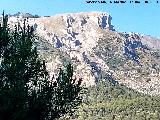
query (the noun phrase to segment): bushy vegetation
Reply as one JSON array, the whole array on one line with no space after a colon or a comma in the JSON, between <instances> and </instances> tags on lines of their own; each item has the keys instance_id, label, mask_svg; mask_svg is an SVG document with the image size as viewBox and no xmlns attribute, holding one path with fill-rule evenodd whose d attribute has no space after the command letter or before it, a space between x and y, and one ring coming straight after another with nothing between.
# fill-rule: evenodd
<instances>
[{"instance_id":1,"label":"bushy vegetation","mask_svg":"<svg viewBox=\"0 0 160 120\"><path fill-rule=\"evenodd\" d=\"M80 78L76 84L76 79L72 79L73 73L73 68L71 64L66 65L66 70L60 69L58 77L53 79L54 81L49 80L49 75L46 69L45 61L39 58L38 54L37 49L34 45L35 37L33 31L29 25L26 25L26 21L24 19L24 25L23 27L15 25L15 30L10 30L7 23L8 17L3 14L3 19L0 25L0 120L52 120L58 118L67 113L72 114L76 108L81 102L81 98L79 94L82 88L81 85L81 80Z\"/></svg>"},{"instance_id":2,"label":"bushy vegetation","mask_svg":"<svg viewBox=\"0 0 160 120\"><path fill-rule=\"evenodd\" d=\"M137 92L122 85L117 84L115 85L107 81L101 81L96 85L98 86L93 86L88 88L84 90L85 93L83 97L83 102L81 106L80 104L78 111L71 117L67 116L60 119L89 120L159 120L160 118L160 97L151 96L142 94Z\"/></svg>"}]
</instances>

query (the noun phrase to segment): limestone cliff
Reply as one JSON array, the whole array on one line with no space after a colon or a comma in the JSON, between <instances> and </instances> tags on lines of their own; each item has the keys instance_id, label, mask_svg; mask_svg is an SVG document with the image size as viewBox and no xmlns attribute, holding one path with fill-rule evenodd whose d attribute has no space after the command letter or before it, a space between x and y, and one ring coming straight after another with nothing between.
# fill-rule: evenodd
<instances>
[{"instance_id":1,"label":"limestone cliff","mask_svg":"<svg viewBox=\"0 0 160 120\"><path fill-rule=\"evenodd\" d=\"M36 44L41 55L45 59L47 63L47 67L52 77L57 71L56 70L68 62L72 62L74 66L75 70L75 75L80 78L83 78L84 82L83 83L87 85L94 85L98 80L105 79L110 81L115 84L120 83L137 90L137 91L149 94L160 94L160 40L147 36L134 33L120 33L114 30L113 26L111 23L111 17L108 13L96 12L85 13L72 13L57 15L49 17L30 17L27 21L32 27L35 32L35 34L41 37L41 39L36 41L35 45ZM12 28L18 21L22 24L24 19L27 17L20 17L11 16L9 19L9 23Z\"/></svg>"}]
</instances>

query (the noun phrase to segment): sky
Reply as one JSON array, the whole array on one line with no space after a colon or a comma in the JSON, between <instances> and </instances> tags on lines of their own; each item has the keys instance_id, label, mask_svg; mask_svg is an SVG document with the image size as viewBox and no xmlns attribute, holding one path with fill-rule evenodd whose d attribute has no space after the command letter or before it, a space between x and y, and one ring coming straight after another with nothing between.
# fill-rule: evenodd
<instances>
[{"instance_id":1,"label":"sky","mask_svg":"<svg viewBox=\"0 0 160 120\"><path fill-rule=\"evenodd\" d=\"M114 0L105 0L106 4L100 3L87 3L86 0L1 0L0 5L0 9L1 13L3 10L8 14L14 14L18 12L25 12L33 14L37 14L41 16L52 16L56 14L68 13L87 12L97 11L109 13L112 17L112 24L116 30L116 31L123 32L134 32L147 35L150 35L154 37L160 38L160 0L148 0L149 4L145 3L146 0L138 0L141 2L136 4L134 0L131 0L134 2L130 3L130 0L126 0L126 3L110 3L110 1L114 2Z\"/></svg>"}]
</instances>

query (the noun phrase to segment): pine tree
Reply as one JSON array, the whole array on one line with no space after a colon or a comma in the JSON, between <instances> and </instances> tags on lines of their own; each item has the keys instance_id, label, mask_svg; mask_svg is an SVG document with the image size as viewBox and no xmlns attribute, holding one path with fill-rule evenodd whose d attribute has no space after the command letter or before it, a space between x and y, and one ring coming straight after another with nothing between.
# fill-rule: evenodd
<instances>
[{"instance_id":1,"label":"pine tree","mask_svg":"<svg viewBox=\"0 0 160 120\"><path fill-rule=\"evenodd\" d=\"M33 33L33 29L28 25L26 25L26 21L24 19L24 24L23 28L19 25L15 26L15 30L10 30L7 23L8 17L3 14L3 18L2 23L0 26L0 120L52 120L58 118L62 115L66 113L73 113L74 108L81 103L81 99L79 93L82 87L80 87L81 83L81 78L76 85L75 80L76 79L72 79L73 73L73 69L70 63L68 66L66 72L60 69L59 76L55 82L49 82L49 75L46 69L45 61L40 59L36 48L33 44L35 39L35 37Z\"/></svg>"}]
</instances>

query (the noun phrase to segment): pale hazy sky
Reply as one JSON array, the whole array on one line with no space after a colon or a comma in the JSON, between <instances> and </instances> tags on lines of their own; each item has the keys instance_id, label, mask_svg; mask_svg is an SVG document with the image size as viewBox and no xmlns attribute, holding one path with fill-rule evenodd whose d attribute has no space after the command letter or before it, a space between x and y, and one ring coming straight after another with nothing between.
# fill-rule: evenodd
<instances>
[{"instance_id":1,"label":"pale hazy sky","mask_svg":"<svg viewBox=\"0 0 160 120\"><path fill-rule=\"evenodd\" d=\"M129 0L126 0L127 3L123 4L112 4L108 2L111 1L115 1L113 0L104 0L108 3L106 4L98 4L100 3L94 4L88 4L87 5L86 0L1 0L0 5L0 9L1 13L4 9L6 13L13 14L19 12L28 12L32 14L36 14L44 16L49 16L62 13L73 12L82 12L97 11L108 12L112 17L113 18L112 23L117 31L126 32L136 32L144 34L151 35L156 37L160 37L160 0L150 0L148 4L147 5L144 1L146 0L138 0L141 2L140 4L136 3L129 3ZM158 1L159 3L156 2Z\"/></svg>"}]
</instances>

